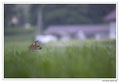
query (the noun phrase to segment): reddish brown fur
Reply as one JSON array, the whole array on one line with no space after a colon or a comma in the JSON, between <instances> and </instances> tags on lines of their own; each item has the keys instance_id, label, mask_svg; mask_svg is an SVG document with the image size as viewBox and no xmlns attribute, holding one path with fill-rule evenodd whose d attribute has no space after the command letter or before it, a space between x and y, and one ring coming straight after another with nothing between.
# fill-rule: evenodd
<instances>
[{"instance_id":1,"label":"reddish brown fur","mask_svg":"<svg viewBox=\"0 0 120 83\"><path fill-rule=\"evenodd\" d=\"M40 44L33 42L29 47L29 49L34 50L38 48L39 46L41 48Z\"/></svg>"}]
</instances>

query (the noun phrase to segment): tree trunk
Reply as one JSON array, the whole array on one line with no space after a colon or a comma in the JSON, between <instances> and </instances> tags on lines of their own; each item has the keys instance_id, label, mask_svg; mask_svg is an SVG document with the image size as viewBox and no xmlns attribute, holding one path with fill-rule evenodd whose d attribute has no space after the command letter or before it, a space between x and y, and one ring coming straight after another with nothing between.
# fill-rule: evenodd
<instances>
[{"instance_id":1,"label":"tree trunk","mask_svg":"<svg viewBox=\"0 0 120 83\"><path fill-rule=\"evenodd\" d=\"M37 16L37 26L36 31L36 35L40 35L42 32L42 26L43 28L42 23L42 7L39 6Z\"/></svg>"}]
</instances>

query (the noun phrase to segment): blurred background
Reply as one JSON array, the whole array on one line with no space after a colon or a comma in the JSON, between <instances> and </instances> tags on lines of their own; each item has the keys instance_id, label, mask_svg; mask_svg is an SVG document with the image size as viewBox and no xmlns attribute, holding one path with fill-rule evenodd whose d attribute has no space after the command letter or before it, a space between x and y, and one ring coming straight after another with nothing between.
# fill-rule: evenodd
<instances>
[{"instance_id":1,"label":"blurred background","mask_svg":"<svg viewBox=\"0 0 120 83\"><path fill-rule=\"evenodd\" d=\"M49 4L41 4L43 5L35 4L4 4L4 39L5 43L4 48L4 77L7 78L40 78L38 77L45 78L51 77L58 78L56 77L67 78L116 78L116 4L60 4L55 5ZM29 47L33 41L38 40L41 42L40 45L43 49L30 52Z\"/></svg>"},{"instance_id":2,"label":"blurred background","mask_svg":"<svg viewBox=\"0 0 120 83\"><path fill-rule=\"evenodd\" d=\"M74 4L68 4L70 5L62 4L56 5L48 4L50 5L41 4L43 5L35 4L5 4L4 7L4 14L5 22L4 20L5 32L5 39L6 43L8 41L31 41L38 40L43 43L46 43L56 41L64 41L74 39L80 40L93 39L99 40L102 39L115 39L116 33L116 5L114 4L78 4L80 5Z\"/></svg>"}]
</instances>

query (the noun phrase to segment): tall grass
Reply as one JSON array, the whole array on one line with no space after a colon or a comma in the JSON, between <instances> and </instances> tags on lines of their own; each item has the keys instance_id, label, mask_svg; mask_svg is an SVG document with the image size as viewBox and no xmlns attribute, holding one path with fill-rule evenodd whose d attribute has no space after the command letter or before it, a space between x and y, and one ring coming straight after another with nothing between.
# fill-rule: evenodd
<instances>
[{"instance_id":1,"label":"tall grass","mask_svg":"<svg viewBox=\"0 0 120 83\"><path fill-rule=\"evenodd\" d=\"M82 78L115 78L116 76L116 45L115 41L108 40L106 41L93 41L87 40L89 41L76 41L60 42L50 43L43 45L42 44L43 48L42 50L37 50L33 52L29 51L28 48L30 42L13 42L15 43L9 42L5 42L5 47L4 63L4 77L7 78L30 78L28 77L35 78L53 78L51 77L58 78Z\"/></svg>"}]
</instances>

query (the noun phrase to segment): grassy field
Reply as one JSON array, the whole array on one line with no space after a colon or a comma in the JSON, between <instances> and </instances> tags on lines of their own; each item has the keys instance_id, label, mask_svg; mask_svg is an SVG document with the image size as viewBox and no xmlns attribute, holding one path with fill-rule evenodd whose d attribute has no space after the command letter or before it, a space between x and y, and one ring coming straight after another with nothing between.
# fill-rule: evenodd
<instances>
[{"instance_id":1,"label":"grassy field","mask_svg":"<svg viewBox=\"0 0 120 83\"><path fill-rule=\"evenodd\" d=\"M45 45L43 45L43 49L41 50L37 50L33 52L30 52L28 49L30 42L18 43L19 42L13 43L5 43L5 47L4 66L4 76L9 78L9 77L13 78L17 78L22 77L20 78L27 77L25 78L31 77L37 78L41 77L44 78L49 77L53 77L58 78L56 77L69 78L75 77L88 78L115 78L116 76L116 52L115 41L112 41L108 43L108 41L82 41L84 42L76 41L71 41L67 42L63 42L49 43Z\"/></svg>"},{"instance_id":2,"label":"grassy field","mask_svg":"<svg viewBox=\"0 0 120 83\"><path fill-rule=\"evenodd\" d=\"M76 40L72 40L64 42L57 42L44 44L42 45L43 49L41 50L37 50L33 52L29 51L28 48L32 41L31 38L32 40L33 34L31 37L30 34L23 34L13 33L15 34L8 33L11 31L9 30L5 32L9 34L10 35L5 34L5 38L4 55L4 77L7 78L52 78L52 77L57 78L115 78L116 76L116 41L114 40L99 40L101 41L91 40L82 41ZM29 35L28 37L26 36Z\"/></svg>"}]
</instances>

